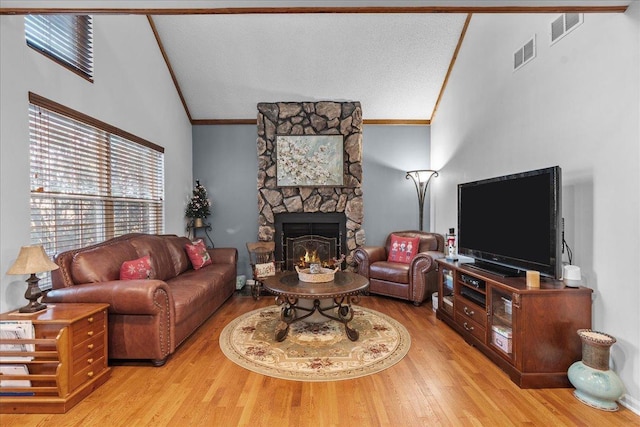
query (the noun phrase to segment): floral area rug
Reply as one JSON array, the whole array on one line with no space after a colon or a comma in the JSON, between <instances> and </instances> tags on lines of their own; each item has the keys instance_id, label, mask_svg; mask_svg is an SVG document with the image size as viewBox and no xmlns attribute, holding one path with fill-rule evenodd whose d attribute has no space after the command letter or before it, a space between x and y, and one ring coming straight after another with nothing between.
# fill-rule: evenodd
<instances>
[{"instance_id":1,"label":"floral area rug","mask_svg":"<svg viewBox=\"0 0 640 427\"><path fill-rule=\"evenodd\" d=\"M350 379L364 376L379 372L399 362L407 354L411 343L409 334L405 327L387 315L358 306L353 306L354 316L349 325L359 332L359 339L353 343L347 338L343 323L332 320L320 323L313 323L301 321L291 324L286 339L276 343L274 335L275 329L280 319L280 306L271 306L249 312L231 321L222 331L219 340L222 351L233 362L249 370L265 375L278 378L301 381L330 381Z\"/></svg>"}]
</instances>

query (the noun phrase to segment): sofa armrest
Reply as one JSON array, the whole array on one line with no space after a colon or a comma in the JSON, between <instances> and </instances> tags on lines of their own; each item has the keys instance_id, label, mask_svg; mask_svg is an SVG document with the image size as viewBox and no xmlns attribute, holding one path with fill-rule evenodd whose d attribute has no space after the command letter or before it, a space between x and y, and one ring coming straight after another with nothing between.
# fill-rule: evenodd
<instances>
[{"instance_id":1,"label":"sofa armrest","mask_svg":"<svg viewBox=\"0 0 640 427\"><path fill-rule=\"evenodd\" d=\"M368 278L369 276L369 268L372 263L386 260L387 256L385 248L381 246L360 246L354 252L353 259L356 264L356 272Z\"/></svg>"},{"instance_id":2,"label":"sofa armrest","mask_svg":"<svg viewBox=\"0 0 640 427\"><path fill-rule=\"evenodd\" d=\"M355 252L360 252L364 258L365 257L370 263L387 260L387 256L385 248L381 246L362 246L357 248Z\"/></svg>"},{"instance_id":3,"label":"sofa armrest","mask_svg":"<svg viewBox=\"0 0 640 427\"><path fill-rule=\"evenodd\" d=\"M412 259L411 264L411 270L418 269L425 273L430 271L434 269L436 265L435 260L437 256L437 251L436 253L430 252L420 252Z\"/></svg>"},{"instance_id":4,"label":"sofa armrest","mask_svg":"<svg viewBox=\"0 0 640 427\"><path fill-rule=\"evenodd\" d=\"M238 252L236 248L209 248L208 252L214 264L237 264Z\"/></svg>"},{"instance_id":5,"label":"sofa armrest","mask_svg":"<svg viewBox=\"0 0 640 427\"><path fill-rule=\"evenodd\" d=\"M428 297L430 292L435 291L437 286L435 271L437 265L435 259L445 257L444 253L436 251L427 251L416 254L411 263L410 270L410 286L411 300L415 303L420 303Z\"/></svg>"},{"instance_id":6,"label":"sofa armrest","mask_svg":"<svg viewBox=\"0 0 640 427\"><path fill-rule=\"evenodd\" d=\"M169 307L171 312L174 306L168 285L164 281L156 280L120 280L103 282L82 284L49 291L42 301L50 303L109 303L109 313L140 315L157 315Z\"/></svg>"},{"instance_id":7,"label":"sofa armrest","mask_svg":"<svg viewBox=\"0 0 640 427\"><path fill-rule=\"evenodd\" d=\"M423 274L425 274L435 270L437 265L435 261L437 259L446 257L444 253L436 251L427 251L416 254L411 263L411 267L412 275L414 271L418 271Z\"/></svg>"}]
</instances>

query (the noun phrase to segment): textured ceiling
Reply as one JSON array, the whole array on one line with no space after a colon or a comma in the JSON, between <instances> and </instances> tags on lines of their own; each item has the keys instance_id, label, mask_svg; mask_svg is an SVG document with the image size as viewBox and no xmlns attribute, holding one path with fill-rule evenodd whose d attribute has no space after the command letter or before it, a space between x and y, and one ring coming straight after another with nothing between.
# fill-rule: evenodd
<instances>
[{"instance_id":1,"label":"textured ceiling","mask_svg":"<svg viewBox=\"0 0 640 427\"><path fill-rule=\"evenodd\" d=\"M466 14L247 14L243 15L208 15L154 16L153 20L193 120L222 119L251 119L255 117L257 102L342 100L361 101L364 119L420 120L430 119L464 24Z\"/></svg>"}]
</instances>

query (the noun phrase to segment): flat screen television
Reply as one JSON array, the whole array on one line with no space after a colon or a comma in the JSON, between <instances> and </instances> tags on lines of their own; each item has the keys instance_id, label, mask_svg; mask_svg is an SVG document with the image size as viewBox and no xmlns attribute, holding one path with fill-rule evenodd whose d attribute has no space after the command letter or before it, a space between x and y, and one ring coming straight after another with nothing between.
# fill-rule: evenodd
<instances>
[{"instance_id":1,"label":"flat screen television","mask_svg":"<svg viewBox=\"0 0 640 427\"><path fill-rule=\"evenodd\" d=\"M524 275L527 270L538 270L541 275L557 279L561 277L562 223L561 204L561 170L559 166L546 168L465 183L458 185L458 254L474 258L474 267L485 269L504 276L515 276Z\"/></svg>"}]
</instances>

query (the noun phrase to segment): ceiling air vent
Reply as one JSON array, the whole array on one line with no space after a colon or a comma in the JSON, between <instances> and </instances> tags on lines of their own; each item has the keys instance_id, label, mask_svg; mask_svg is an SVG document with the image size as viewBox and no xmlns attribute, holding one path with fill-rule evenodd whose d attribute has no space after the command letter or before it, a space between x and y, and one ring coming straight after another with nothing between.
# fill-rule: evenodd
<instances>
[{"instance_id":1,"label":"ceiling air vent","mask_svg":"<svg viewBox=\"0 0 640 427\"><path fill-rule=\"evenodd\" d=\"M561 15L553 21L551 23L551 27L550 31L551 37L551 42L552 46L555 43L574 29L578 27L583 21L583 14L577 13L567 13Z\"/></svg>"},{"instance_id":2,"label":"ceiling air vent","mask_svg":"<svg viewBox=\"0 0 640 427\"><path fill-rule=\"evenodd\" d=\"M514 53L514 58L513 67L514 71L520 68L530 61L535 58L536 52L535 35Z\"/></svg>"}]
</instances>

